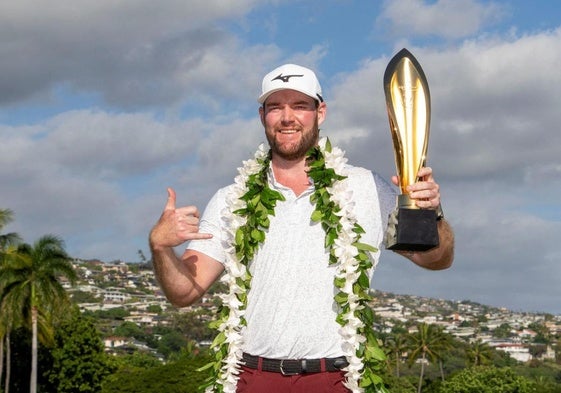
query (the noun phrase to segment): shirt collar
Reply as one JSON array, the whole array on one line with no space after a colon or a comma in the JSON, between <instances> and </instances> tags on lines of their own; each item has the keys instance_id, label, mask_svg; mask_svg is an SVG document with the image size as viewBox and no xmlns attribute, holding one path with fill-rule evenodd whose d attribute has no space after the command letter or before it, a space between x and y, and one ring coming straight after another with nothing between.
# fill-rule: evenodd
<instances>
[{"instance_id":1,"label":"shirt collar","mask_svg":"<svg viewBox=\"0 0 561 393\"><path fill-rule=\"evenodd\" d=\"M268 172L268 181L271 188L276 190L286 195L288 193L293 193L292 189L280 183L276 180L272 166L270 162ZM306 196L313 192L314 190L313 180L309 177L308 177L310 184L307 190L298 196L299 197Z\"/></svg>"}]
</instances>

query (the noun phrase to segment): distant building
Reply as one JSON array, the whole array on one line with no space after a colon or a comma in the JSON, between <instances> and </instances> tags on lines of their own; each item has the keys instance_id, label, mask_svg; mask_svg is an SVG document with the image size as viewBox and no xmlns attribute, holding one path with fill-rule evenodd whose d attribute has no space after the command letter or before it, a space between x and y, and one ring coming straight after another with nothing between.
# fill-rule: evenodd
<instances>
[{"instance_id":1,"label":"distant building","mask_svg":"<svg viewBox=\"0 0 561 393\"><path fill-rule=\"evenodd\" d=\"M109 349L121 347L127 344L129 339L125 337L111 336L104 338L104 344L105 348Z\"/></svg>"},{"instance_id":2,"label":"distant building","mask_svg":"<svg viewBox=\"0 0 561 393\"><path fill-rule=\"evenodd\" d=\"M106 303L124 303L129 300L130 300L131 296L129 294L122 292L118 289L111 288L113 289L108 289L102 292L103 300Z\"/></svg>"},{"instance_id":3,"label":"distant building","mask_svg":"<svg viewBox=\"0 0 561 393\"><path fill-rule=\"evenodd\" d=\"M125 321L132 322L140 326L153 326L157 325L158 318L157 314L153 313L141 312L131 312L131 315L123 318Z\"/></svg>"},{"instance_id":4,"label":"distant building","mask_svg":"<svg viewBox=\"0 0 561 393\"><path fill-rule=\"evenodd\" d=\"M527 362L531 360L532 356L527 345L521 343L507 342L499 343L495 344L491 343L489 344L497 350L505 352L509 354L511 358L521 362Z\"/></svg>"}]
</instances>

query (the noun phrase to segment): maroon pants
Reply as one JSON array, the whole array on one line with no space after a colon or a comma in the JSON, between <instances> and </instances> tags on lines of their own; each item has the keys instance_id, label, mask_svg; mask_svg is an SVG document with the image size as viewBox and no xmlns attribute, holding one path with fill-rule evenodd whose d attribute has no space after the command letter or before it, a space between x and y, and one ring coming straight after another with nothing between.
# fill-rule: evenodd
<instances>
[{"instance_id":1,"label":"maroon pants","mask_svg":"<svg viewBox=\"0 0 561 393\"><path fill-rule=\"evenodd\" d=\"M285 376L280 373L263 371L242 366L242 370L237 387L237 393L349 393L350 391L343 384L345 372L326 372L303 374L289 376Z\"/></svg>"}]
</instances>

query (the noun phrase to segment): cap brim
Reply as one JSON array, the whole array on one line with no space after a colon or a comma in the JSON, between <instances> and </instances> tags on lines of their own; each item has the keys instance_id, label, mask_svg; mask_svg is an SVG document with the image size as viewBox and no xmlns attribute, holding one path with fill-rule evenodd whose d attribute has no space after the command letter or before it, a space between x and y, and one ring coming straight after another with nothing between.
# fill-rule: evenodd
<instances>
[{"instance_id":1,"label":"cap brim","mask_svg":"<svg viewBox=\"0 0 561 393\"><path fill-rule=\"evenodd\" d=\"M278 89L273 89L263 94L259 97L257 101L261 104L263 104L269 96L278 91L285 90L292 90L297 91L305 95L314 99L314 100L322 102L323 98L317 94L313 95L308 92L299 89L291 88L276 88Z\"/></svg>"},{"instance_id":2,"label":"cap brim","mask_svg":"<svg viewBox=\"0 0 561 393\"><path fill-rule=\"evenodd\" d=\"M263 104L270 95L278 91L285 90L284 88L277 88L279 89L274 89L267 92L263 94L258 98L258 102L261 104ZM293 88L292 90L294 90Z\"/></svg>"}]
</instances>

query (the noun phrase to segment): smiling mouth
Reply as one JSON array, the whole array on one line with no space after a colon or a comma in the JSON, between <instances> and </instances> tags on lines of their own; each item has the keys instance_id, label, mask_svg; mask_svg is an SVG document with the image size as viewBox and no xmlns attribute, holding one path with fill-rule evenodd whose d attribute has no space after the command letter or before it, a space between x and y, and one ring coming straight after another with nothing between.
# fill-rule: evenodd
<instances>
[{"instance_id":1,"label":"smiling mouth","mask_svg":"<svg viewBox=\"0 0 561 393\"><path fill-rule=\"evenodd\" d=\"M284 130L279 130L278 132L282 134L294 134L298 132L298 130L292 129L288 129Z\"/></svg>"}]
</instances>

